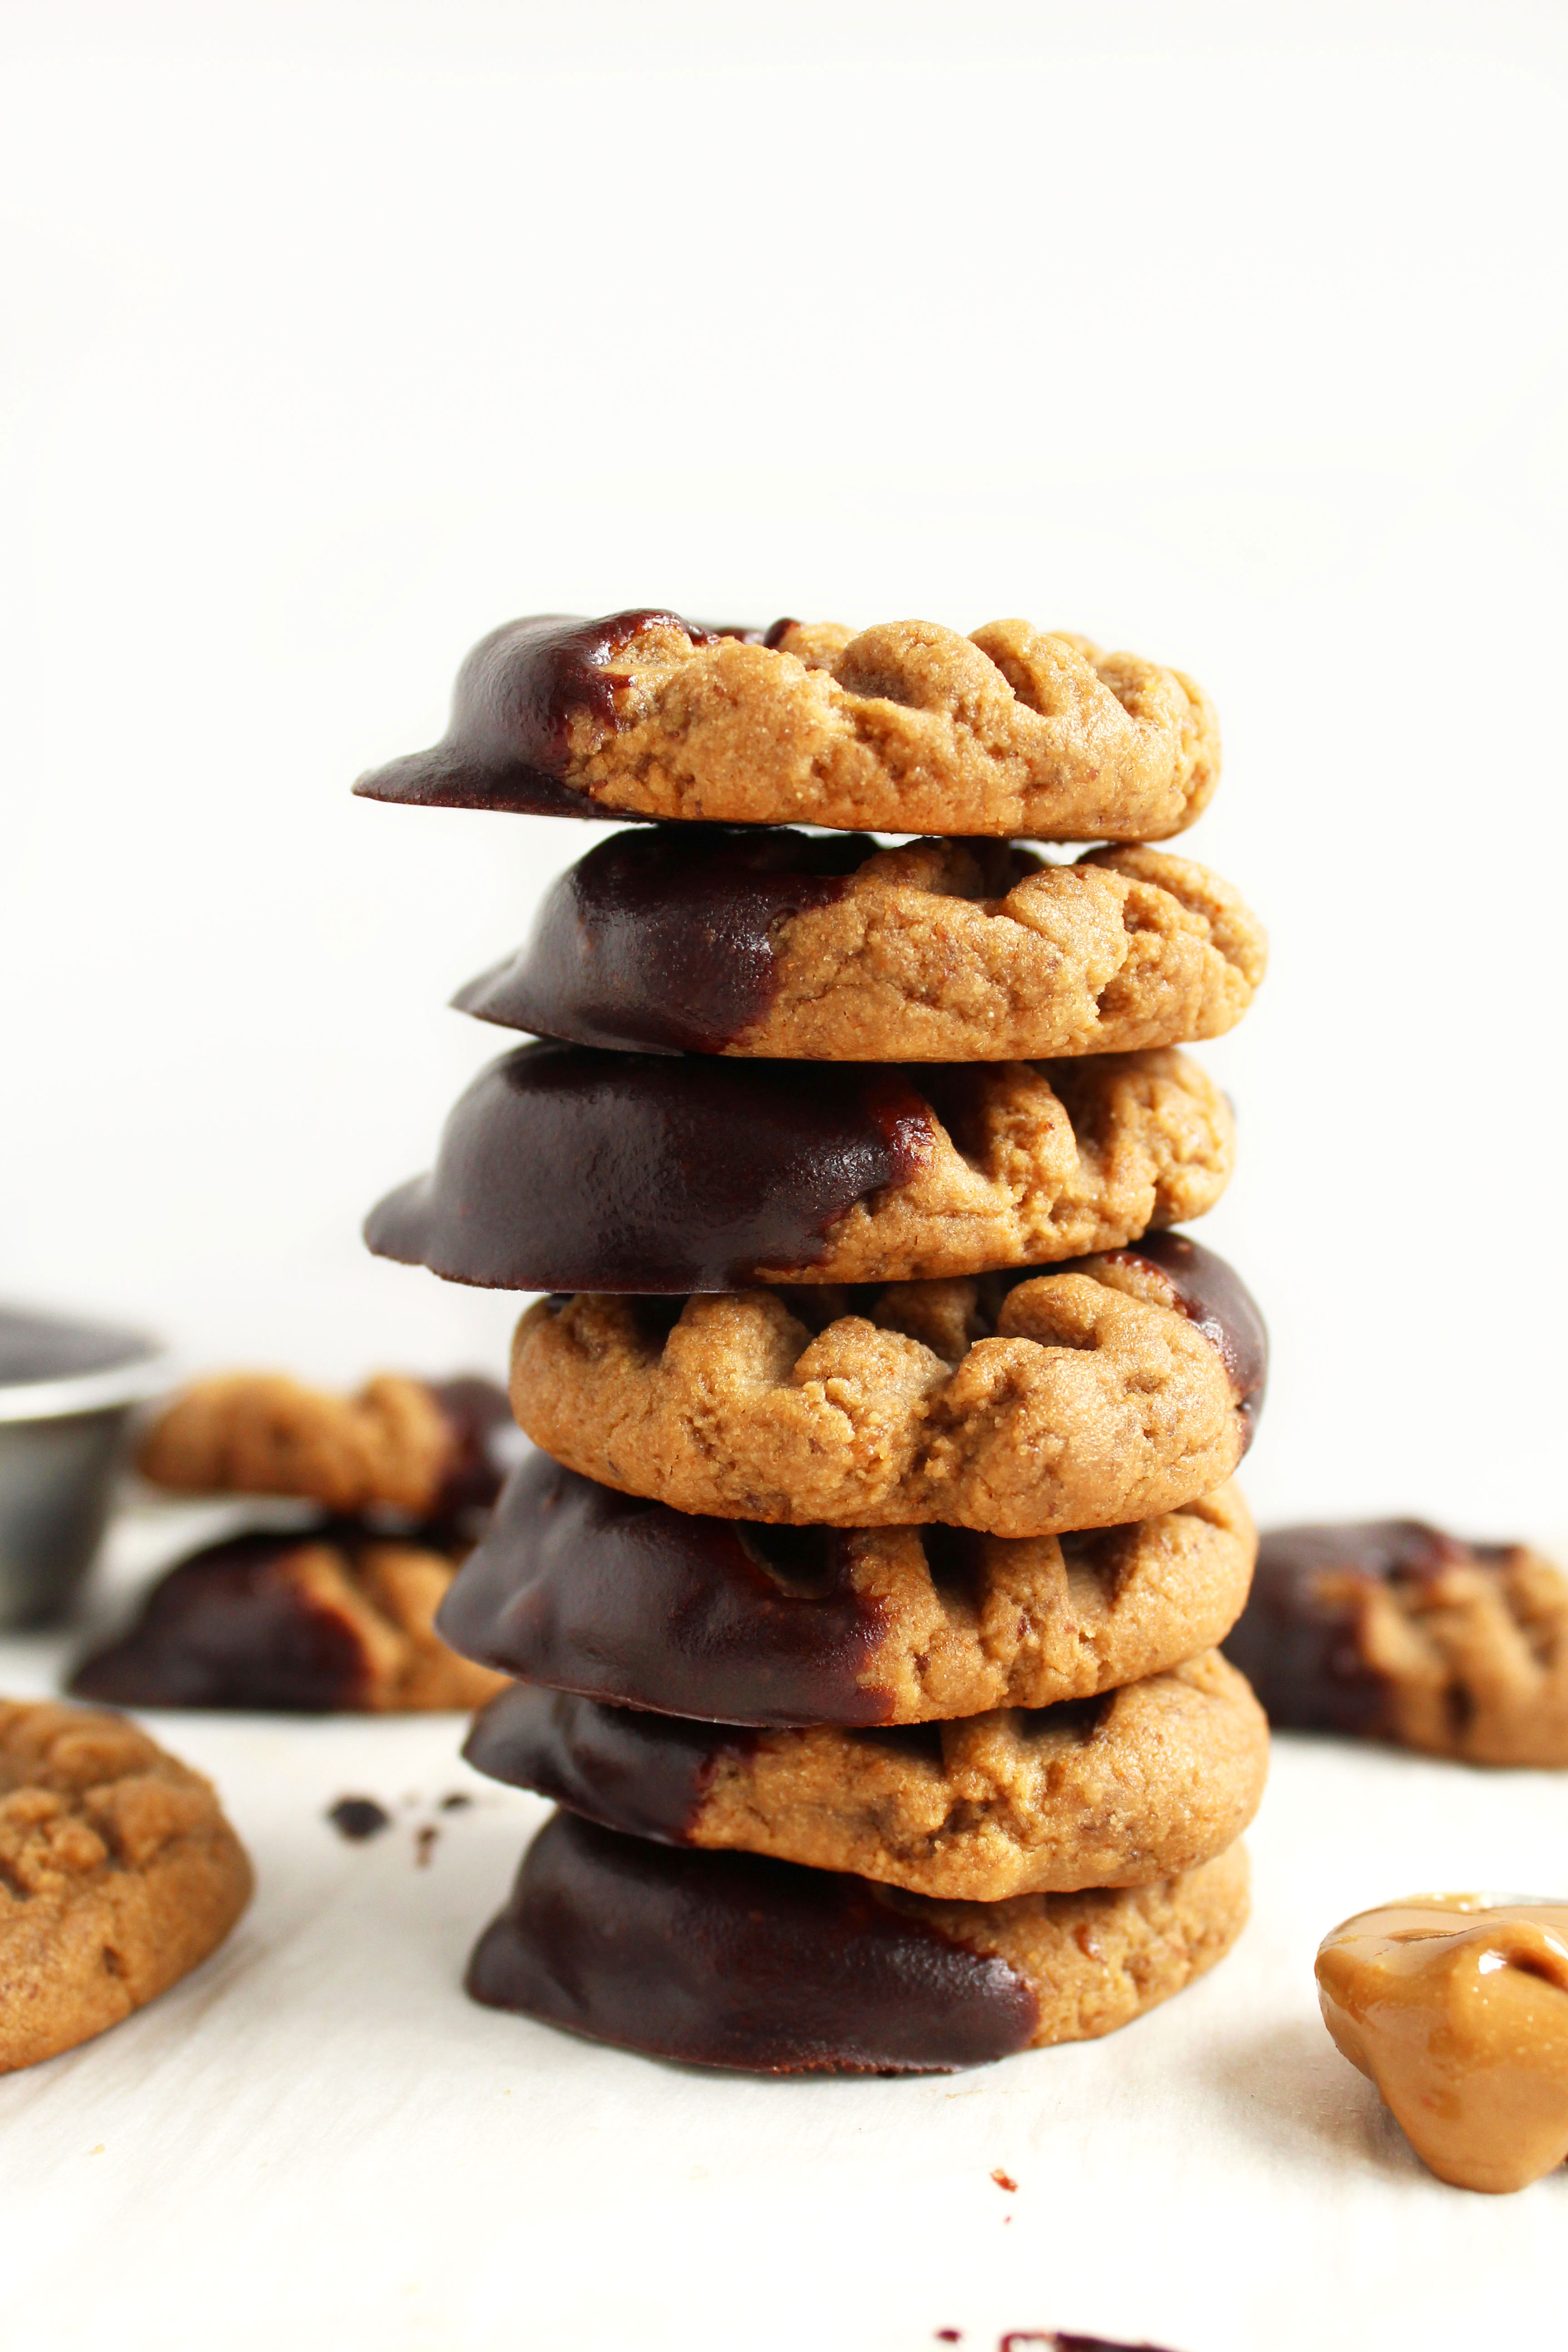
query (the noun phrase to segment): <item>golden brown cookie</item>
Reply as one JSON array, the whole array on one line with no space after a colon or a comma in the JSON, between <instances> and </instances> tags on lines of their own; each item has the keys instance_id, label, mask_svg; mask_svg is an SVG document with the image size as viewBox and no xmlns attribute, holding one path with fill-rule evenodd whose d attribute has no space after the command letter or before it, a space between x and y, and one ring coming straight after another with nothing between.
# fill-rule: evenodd
<instances>
[{"instance_id":1,"label":"golden brown cookie","mask_svg":"<svg viewBox=\"0 0 1568 2352\"><path fill-rule=\"evenodd\" d=\"M538 1445L585 1476L694 1512L773 1521L874 1527L938 1521L1017 1538L1118 1523L1178 1507L1231 1475L1245 1451L1266 1373L1266 1334L1255 1304L1226 1263L1181 1235L1163 1234L1053 1274L898 1285L849 1296L825 1286L689 1297L683 1304L595 1295L541 1301L521 1320L513 1344L511 1401L520 1423Z\"/></svg>"},{"instance_id":2,"label":"golden brown cookie","mask_svg":"<svg viewBox=\"0 0 1568 2352\"><path fill-rule=\"evenodd\" d=\"M837 1062L1003 1061L1138 1051L1220 1035L1239 1021L1265 971L1266 936L1236 891L1200 866L1144 846L1095 851L1072 865L1044 865L1035 853L1005 841L929 839L886 848L868 836L690 826L625 831L600 844L551 886L525 948L458 992L457 1005L496 1024L600 1047Z\"/></svg>"},{"instance_id":3,"label":"golden brown cookie","mask_svg":"<svg viewBox=\"0 0 1568 2352\"><path fill-rule=\"evenodd\" d=\"M678 2061L770 2074L928 2072L986 2063L1026 2048L1094 2038L1115 2030L1180 1990L1225 1956L1247 1918L1247 1864L1240 1846L1179 1877L1136 1888L1019 1896L998 1904L937 1902L858 1878L748 1854L673 1848L601 1829L569 1813L556 1813L531 1843L507 1906L479 1941L466 1979L471 1997L619 2046Z\"/></svg>"},{"instance_id":4,"label":"golden brown cookie","mask_svg":"<svg viewBox=\"0 0 1568 2352\"><path fill-rule=\"evenodd\" d=\"M1146 1884L1194 1867L1234 1843L1260 1802L1268 1763L1268 1722L1243 1678L1213 1649L1173 1669L1096 1697L1029 1712L1013 1708L906 1729L742 1729L656 1715L519 1684L500 1693L478 1718L463 1753L487 1777L534 1790L611 1829L700 1848L736 1848L883 1882L937 1898L996 1902L1021 1894Z\"/></svg>"},{"instance_id":5,"label":"golden brown cookie","mask_svg":"<svg viewBox=\"0 0 1568 2352\"><path fill-rule=\"evenodd\" d=\"M1264 1537L1251 1603L1226 1643L1279 1727L1356 1733L1479 1765L1568 1767L1568 1576L1524 1546L1472 1544L1415 1520L1287 1528Z\"/></svg>"},{"instance_id":6,"label":"golden brown cookie","mask_svg":"<svg viewBox=\"0 0 1568 2352\"><path fill-rule=\"evenodd\" d=\"M1235 1126L1226 1098L1195 1063L1173 1050L1033 1064L824 1066L615 1054L545 1042L521 1048L481 1071L449 1116L435 1170L387 1196L366 1220L365 1239L374 1252L480 1287L682 1292L738 1289L755 1282L915 1280L1073 1257L1205 1213L1231 1174Z\"/></svg>"},{"instance_id":7,"label":"golden brown cookie","mask_svg":"<svg viewBox=\"0 0 1568 2352\"><path fill-rule=\"evenodd\" d=\"M381 1507L422 1522L458 1522L489 1508L509 1467L507 1402L494 1383L469 1376L437 1384L385 1372L373 1377L355 1396L344 1397L306 1386L286 1375L243 1370L197 1381L163 1412L142 1443L137 1467L153 1484L183 1492L262 1494L307 1498L344 1516Z\"/></svg>"},{"instance_id":8,"label":"golden brown cookie","mask_svg":"<svg viewBox=\"0 0 1568 2352\"><path fill-rule=\"evenodd\" d=\"M1128 1526L1015 1540L949 1528L784 1528L689 1515L595 1484L536 1452L510 1480L484 1540L461 1569L442 1606L438 1627L457 1650L521 1680L665 1714L736 1724L901 1724L973 1715L999 1706L1046 1707L1152 1675L1220 1641L1243 1608L1256 1553L1255 1529L1238 1488L1228 1484L1179 1509Z\"/></svg>"},{"instance_id":9,"label":"golden brown cookie","mask_svg":"<svg viewBox=\"0 0 1568 2352\"><path fill-rule=\"evenodd\" d=\"M129 1633L78 1667L70 1685L76 1696L132 1707L240 1708L288 1712L471 1710L491 1696L507 1679L456 1654L434 1631L435 1614L456 1573L454 1557L424 1546L385 1541L351 1524L294 1534L247 1533L205 1549L177 1565L153 1587Z\"/></svg>"},{"instance_id":10,"label":"golden brown cookie","mask_svg":"<svg viewBox=\"0 0 1568 2352\"><path fill-rule=\"evenodd\" d=\"M543 615L501 626L471 651L458 677L450 727L442 744L361 778L355 791L382 800L562 814L608 814L1078 841L1162 839L1183 830L1204 808L1218 779L1220 741L1212 706L1190 677L1129 654L1104 654L1081 636L1043 633L1020 619L994 622L967 637L927 621L890 622L858 634L839 625L781 622L769 630L709 629L666 612L639 611L590 622Z\"/></svg>"},{"instance_id":11,"label":"golden brown cookie","mask_svg":"<svg viewBox=\"0 0 1568 2352\"><path fill-rule=\"evenodd\" d=\"M120 1717L55 1704L0 1704L0 2072L29 2065L94 2036L156 1997L203 1960L227 1934L247 1902L253 1885L249 1864L209 1784Z\"/></svg>"}]
</instances>

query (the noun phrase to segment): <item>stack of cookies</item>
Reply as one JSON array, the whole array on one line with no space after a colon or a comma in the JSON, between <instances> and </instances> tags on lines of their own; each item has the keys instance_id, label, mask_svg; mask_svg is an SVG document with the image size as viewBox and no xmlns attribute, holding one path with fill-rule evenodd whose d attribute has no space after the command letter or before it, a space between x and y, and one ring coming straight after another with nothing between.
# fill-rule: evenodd
<instances>
[{"instance_id":1,"label":"stack of cookies","mask_svg":"<svg viewBox=\"0 0 1568 2352\"><path fill-rule=\"evenodd\" d=\"M1227 1030L1262 977L1263 936L1232 889L1202 868L1146 846L1191 823L1217 780L1217 735L1207 699L1179 673L1010 621L963 636L934 625L704 627L651 611L502 627L468 658L445 741L361 781L362 793L404 803L651 820L604 840L552 887L527 947L458 996L470 1013L533 1036L486 1069L451 1113L434 1171L383 1201L366 1225L371 1248L458 1281L547 1293L517 1328L510 1402L535 1445L442 1605L441 1633L468 1657L516 1678L479 1717L466 1752L481 1770L558 1801L468 1969L476 1998L653 2054L763 2071L942 2069L1112 2029L1178 1990L1226 1951L1247 1912L1242 1832L1262 1793L1268 1729L1247 1684L1216 1648L1245 1604L1256 1539L1232 1478L1262 1398L1267 1340L1255 1304L1226 1263L1173 1228L1215 1204L1233 1163L1227 1102L1178 1045ZM1015 838L1103 845L1074 863L1047 864Z\"/></svg>"}]
</instances>

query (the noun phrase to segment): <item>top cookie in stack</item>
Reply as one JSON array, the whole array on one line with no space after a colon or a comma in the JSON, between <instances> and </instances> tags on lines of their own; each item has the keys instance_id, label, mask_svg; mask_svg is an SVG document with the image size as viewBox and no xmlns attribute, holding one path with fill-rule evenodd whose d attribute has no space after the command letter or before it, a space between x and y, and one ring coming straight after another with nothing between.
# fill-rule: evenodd
<instances>
[{"instance_id":1,"label":"top cookie in stack","mask_svg":"<svg viewBox=\"0 0 1568 2352\"><path fill-rule=\"evenodd\" d=\"M456 1280L552 1293L523 1318L514 1346L511 1402L524 1431L578 1478L571 1494L526 1470L447 1602L442 1627L467 1654L541 1687L502 1695L476 1735L475 1760L564 1802L472 1964L478 1997L663 2054L773 2069L933 2066L1109 2029L1218 1958L1245 1916L1237 1832L1258 1801L1267 1741L1247 1686L1210 1652L1244 1599L1254 1538L1230 1477L1261 1399L1266 1343L1257 1308L1225 1263L1167 1228L1214 1205L1230 1174L1233 1134L1226 1100L1176 1045L1230 1027L1263 973L1262 932L1232 890L1189 862L1132 845L1049 866L1010 838L1146 844L1190 824L1215 788L1218 737L1207 699L1179 673L1006 621L964 637L925 623L720 629L647 612L509 625L468 656L444 743L360 782L373 798L663 821L599 845L552 887L526 949L460 992L465 1010L540 1038L492 1064L454 1109L434 1171L388 1196L366 1224L372 1248ZM745 1532L767 1524L873 1531L810 1567ZM756 1706L784 1653L794 1661L793 1711ZM660 1506L662 1521L616 1523L606 1487ZM886 848L861 827L941 836ZM879 1688L892 1659L919 1704ZM984 1539L964 1552L935 1541L944 1526Z\"/></svg>"}]
</instances>

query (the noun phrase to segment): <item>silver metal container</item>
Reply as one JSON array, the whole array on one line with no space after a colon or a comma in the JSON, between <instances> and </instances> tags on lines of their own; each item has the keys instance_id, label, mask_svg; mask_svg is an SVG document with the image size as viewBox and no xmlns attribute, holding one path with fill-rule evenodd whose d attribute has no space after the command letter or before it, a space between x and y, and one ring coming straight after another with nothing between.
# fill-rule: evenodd
<instances>
[{"instance_id":1,"label":"silver metal container","mask_svg":"<svg viewBox=\"0 0 1568 2352\"><path fill-rule=\"evenodd\" d=\"M160 1348L142 1335L32 1312L0 1308L0 1624L15 1626L46 1622L67 1614L102 1538L132 1406L168 1385L169 1361Z\"/></svg>"}]
</instances>

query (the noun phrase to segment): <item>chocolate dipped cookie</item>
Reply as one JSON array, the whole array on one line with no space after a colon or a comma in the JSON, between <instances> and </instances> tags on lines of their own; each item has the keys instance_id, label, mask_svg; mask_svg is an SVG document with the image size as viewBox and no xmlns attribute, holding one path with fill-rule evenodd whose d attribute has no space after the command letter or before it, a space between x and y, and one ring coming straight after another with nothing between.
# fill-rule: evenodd
<instances>
[{"instance_id":1,"label":"chocolate dipped cookie","mask_svg":"<svg viewBox=\"0 0 1568 2352\"><path fill-rule=\"evenodd\" d=\"M1177 1509L1131 1525L1015 1540L943 1527L794 1528L693 1516L592 1483L537 1452L509 1480L485 1538L449 1587L437 1625L455 1649L507 1675L624 1706L712 1721L759 1726L904 1724L1079 1699L1161 1671L1219 1642L1244 1605L1257 1546L1239 1489L1229 1484Z\"/></svg>"},{"instance_id":2,"label":"chocolate dipped cookie","mask_svg":"<svg viewBox=\"0 0 1568 2352\"><path fill-rule=\"evenodd\" d=\"M1226 1954L1247 1920L1247 1865L1239 1846L1185 1874L1141 1888L1018 1896L999 1904L935 1902L858 1878L757 1856L674 1849L557 1813L533 1841L507 1906L480 1937L466 1976L471 1997L622 2047L683 2062L770 2074L942 2072L994 2060L1034 2046L1093 2038L1114 2030L1181 1990Z\"/></svg>"},{"instance_id":3,"label":"chocolate dipped cookie","mask_svg":"<svg viewBox=\"0 0 1568 2352\"><path fill-rule=\"evenodd\" d=\"M802 1728L748 1730L654 1715L520 1684L500 1693L478 1718L463 1753L488 1778L532 1790L607 1827L681 1845L740 1849L889 1884L934 1897L994 1902L1023 1894L1148 1884L1198 1865L1230 1846L1250 1822L1260 1801L1268 1765L1268 1722L1241 1675L1213 1650L1178 1667L1092 1698L1033 1711L1010 1709L900 1729Z\"/></svg>"},{"instance_id":4,"label":"chocolate dipped cookie","mask_svg":"<svg viewBox=\"0 0 1568 2352\"><path fill-rule=\"evenodd\" d=\"M121 1717L58 1705L0 1703L0 2073L30 2065L95 2036L150 2001L198 1965L226 1936L250 1899L250 1865L209 1784Z\"/></svg>"},{"instance_id":5,"label":"chocolate dipped cookie","mask_svg":"<svg viewBox=\"0 0 1568 2352\"><path fill-rule=\"evenodd\" d=\"M1523 1545L1471 1543L1415 1520L1287 1528L1264 1536L1250 1603L1224 1646L1251 1681L1276 1727L1377 1738L1478 1765L1568 1767L1568 1576Z\"/></svg>"},{"instance_id":6,"label":"chocolate dipped cookie","mask_svg":"<svg viewBox=\"0 0 1568 2352\"><path fill-rule=\"evenodd\" d=\"M1226 1099L1193 1061L1171 1049L1058 1063L836 1066L625 1055L542 1042L517 1049L481 1072L450 1115L435 1170L387 1196L366 1220L365 1239L375 1253L482 1287L689 1293L742 1288L754 1282L900 1282L1072 1258L1205 1213L1220 1196L1231 1171L1235 1129Z\"/></svg>"},{"instance_id":7,"label":"chocolate dipped cookie","mask_svg":"<svg viewBox=\"0 0 1568 2352\"><path fill-rule=\"evenodd\" d=\"M1176 1508L1228 1478L1244 1454L1265 1384L1268 1339L1252 1297L1225 1262L1183 1235L1161 1234L1053 1272L897 1285L855 1292L805 1286L671 1300L590 1295L541 1301L521 1318L513 1345L511 1399L518 1421L537 1444L584 1476L693 1512L795 1524L880 1527L940 1521L1015 1538L1109 1526Z\"/></svg>"},{"instance_id":8,"label":"chocolate dipped cookie","mask_svg":"<svg viewBox=\"0 0 1568 2352\"><path fill-rule=\"evenodd\" d=\"M191 1707L311 1713L470 1710L495 1694L507 1678L458 1655L434 1631L435 1614L453 1579L457 1559L426 1545L388 1541L353 1523L335 1523L297 1534L247 1533L199 1550L159 1580L127 1633L79 1665L69 1685L79 1697L134 1708Z\"/></svg>"},{"instance_id":9,"label":"chocolate dipped cookie","mask_svg":"<svg viewBox=\"0 0 1568 2352\"><path fill-rule=\"evenodd\" d=\"M1080 636L1042 633L1022 620L995 621L967 637L929 622L892 622L859 633L837 625L780 621L766 630L690 624L666 611L637 610L590 621L549 614L505 624L471 650L458 677L450 727L441 744L361 777L354 790L370 798L422 804L593 815L604 814L1072 841L1162 839L1184 830L1204 808L1219 777L1218 727L1206 696L1184 675L1128 654L1104 654Z\"/></svg>"},{"instance_id":10,"label":"chocolate dipped cookie","mask_svg":"<svg viewBox=\"0 0 1568 2352\"><path fill-rule=\"evenodd\" d=\"M1202 866L1146 846L1096 850L1071 865L1047 865L1030 850L1004 841L927 839L887 848L864 834L811 836L791 830L691 825L623 832L600 844L553 882L523 949L458 992L457 1006L496 1024L608 1049L844 1062L1011 1061L1142 1051L1222 1034L1242 1017L1266 969L1266 937L1237 892Z\"/></svg>"},{"instance_id":11,"label":"chocolate dipped cookie","mask_svg":"<svg viewBox=\"0 0 1568 2352\"><path fill-rule=\"evenodd\" d=\"M340 1516L383 1509L430 1526L471 1527L490 1507L518 1452L506 1397L495 1383L475 1376L434 1382L380 1373L350 1398L318 1390L281 1374L241 1370L200 1381L174 1400L146 1433L136 1466L151 1483L184 1493L268 1495L308 1499Z\"/></svg>"}]
</instances>

